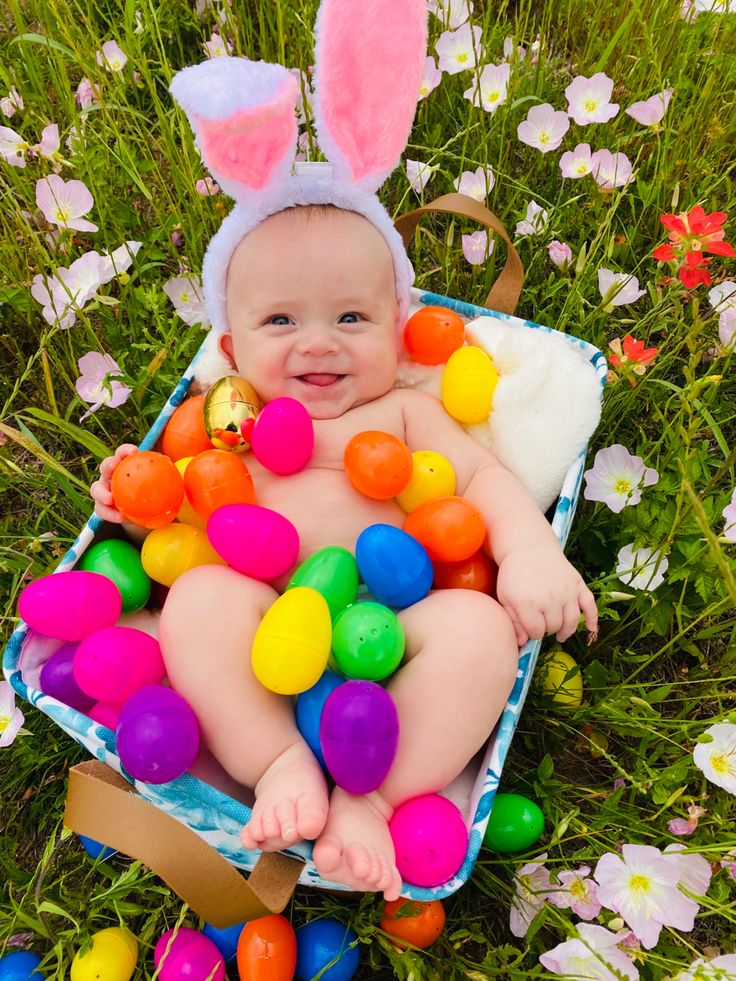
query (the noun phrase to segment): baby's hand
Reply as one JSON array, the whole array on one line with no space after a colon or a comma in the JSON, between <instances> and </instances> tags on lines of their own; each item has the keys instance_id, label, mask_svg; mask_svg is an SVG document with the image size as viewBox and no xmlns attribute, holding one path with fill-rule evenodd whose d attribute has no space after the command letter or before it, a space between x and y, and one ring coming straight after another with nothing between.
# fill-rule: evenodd
<instances>
[{"instance_id":1,"label":"baby's hand","mask_svg":"<svg viewBox=\"0 0 736 981\"><path fill-rule=\"evenodd\" d=\"M564 641L577 631L581 612L584 616L587 629L594 635L597 631L598 616L595 599L580 575L566 559L561 549L544 545L538 548L518 550L509 554L498 568L497 597L512 621L519 646L525 644L530 638L539 639L554 632L558 641Z\"/></svg>"},{"instance_id":2,"label":"baby's hand","mask_svg":"<svg viewBox=\"0 0 736 981\"><path fill-rule=\"evenodd\" d=\"M94 513L105 520L115 523L122 523L124 519L122 513L114 507L111 486L111 481L113 472L121 461L138 450L134 444L122 444L116 451L114 455L104 459L100 466L100 478L91 485L90 492L92 497L95 502Z\"/></svg>"}]
</instances>

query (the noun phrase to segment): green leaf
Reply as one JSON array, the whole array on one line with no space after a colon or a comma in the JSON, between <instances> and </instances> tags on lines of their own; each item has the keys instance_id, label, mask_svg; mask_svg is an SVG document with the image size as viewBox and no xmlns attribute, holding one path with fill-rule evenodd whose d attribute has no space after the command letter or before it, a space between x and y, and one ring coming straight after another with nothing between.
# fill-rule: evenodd
<instances>
[{"instance_id":1,"label":"green leaf","mask_svg":"<svg viewBox=\"0 0 736 981\"><path fill-rule=\"evenodd\" d=\"M56 904L48 900L44 900L38 905L37 909L40 914L46 912L60 916L74 923L75 927L79 929L80 925L78 921L68 912Z\"/></svg>"},{"instance_id":2,"label":"green leaf","mask_svg":"<svg viewBox=\"0 0 736 981\"><path fill-rule=\"evenodd\" d=\"M538 774L541 779L546 781L551 777L554 771L554 763L551 755L548 752L541 761L537 769Z\"/></svg>"},{"instance_id":3,"label":"green leaf","mask_svg":"<svg viewBox=\"0 0 736 981\"><path fill-rule=\"evenodd\" d=\"M36 407L28 407L22 411L46 424L45 428L62 432L91 452L97 459L101 460L110 455L110 448L87 430ZM19 413L16 418L20 420L24 417Z\"/></svg>"},{"instance_id":4,"label":"green leaf","mask_svg":"<svg viewBox=\"0 0 736 981\"><path fill-rule=\"evenodd\" d=\"M48 47L58 51L72 60L75 60L75 55L69 48L59 42L36 33L25 33L12 38L13 42L28 41Z\"/></svg>"}]
</instances>

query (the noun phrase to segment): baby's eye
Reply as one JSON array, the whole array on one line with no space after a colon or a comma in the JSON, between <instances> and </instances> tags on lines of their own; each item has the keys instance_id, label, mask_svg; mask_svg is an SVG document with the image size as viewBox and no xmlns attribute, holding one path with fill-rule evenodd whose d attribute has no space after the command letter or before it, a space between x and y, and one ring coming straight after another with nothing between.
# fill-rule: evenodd
<instances>
[{"instance_id":1,"label":"baby's eye","mask_svg":"<svg viewBox=\"0 0 736 981\"><path fill-rule=\"evenodd\" d=\"M287 325L291 322L289 316L285 315L274 315L268 319L267 323L281 326L283 325Z\"/></svg>"},{"instance_id":2,"label":"baby's eye","mask_svg":"<svg viewBox=\"0 0 736 981\"><path fill-rule=\"evenodd\" d=\"M352 312L348 312L340 316L338 323L345 324L354 324L359 322L361 318L360 314Z\"/></svg>"}]
</instances>

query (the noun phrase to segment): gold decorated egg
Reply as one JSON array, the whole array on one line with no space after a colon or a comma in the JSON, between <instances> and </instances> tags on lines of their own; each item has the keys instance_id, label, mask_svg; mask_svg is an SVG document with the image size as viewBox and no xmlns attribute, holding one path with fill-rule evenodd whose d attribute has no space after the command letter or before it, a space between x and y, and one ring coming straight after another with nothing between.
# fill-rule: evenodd
<instances>
[{"instance_id":1,"label":"gold decorated egg","mask_svg":"<svg viewBox=\"0 0 736 981\"><path fill-rule=\"evenodd\" d=\"M261 401L253 387L246 381L238 376L232 375L220 379L211 387L204 401L204 424L207 435L215 448L239 452L247 451L250 447L250 442L244 438L241 432L241 424L247 420L255 420L262 407Z\"/></svg>"}]
</instances>

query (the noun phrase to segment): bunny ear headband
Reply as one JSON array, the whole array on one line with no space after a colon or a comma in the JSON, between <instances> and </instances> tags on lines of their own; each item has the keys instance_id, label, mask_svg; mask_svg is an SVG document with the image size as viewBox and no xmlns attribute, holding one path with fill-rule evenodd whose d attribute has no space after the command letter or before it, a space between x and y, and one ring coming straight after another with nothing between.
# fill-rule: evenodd
<instances>
[{"instance_id":1,"label":"bunny ear headband","mask_svg":"<svg viewBox=\"0 0 736 981\"><path fill-rule=\"evenodd\" d=\"M171 83L171 91L190 121L202 159L218 182L238 202L209 243L203 262L203 286L206 309L216 336L228 331L226 308L226 276L232 254L243 237L268 216L295 205L328 204L363 215L381 232L392 253L401 326L407 320L413 272L401 239L375 193L395 167L407 142L417 104L426 53L426 0L322 0L316 23L315 118L319 144L329 163L296 163L298 84L293 74L280 65L222 56L178 72Z\"/></svg>"}]
</instances>

